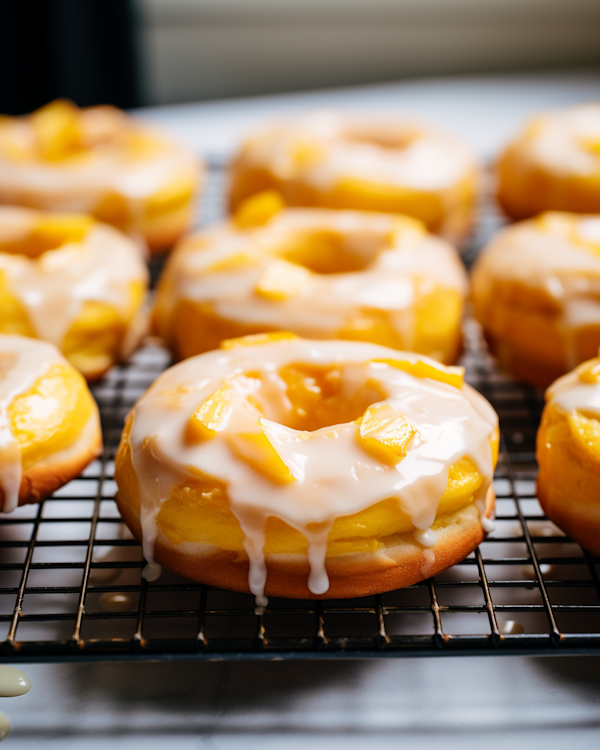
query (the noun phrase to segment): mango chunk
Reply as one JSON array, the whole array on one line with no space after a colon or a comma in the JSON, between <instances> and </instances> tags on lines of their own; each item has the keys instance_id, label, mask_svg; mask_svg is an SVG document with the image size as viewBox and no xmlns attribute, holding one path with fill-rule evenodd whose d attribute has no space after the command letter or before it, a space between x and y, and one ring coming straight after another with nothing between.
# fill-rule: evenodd
<instances>
[{"instance_id":1,"label":"mango chunk","mask_svg":"<svg viewBox=\"0 0 600 750\"><path fill-rule=\"evenodd\" d=\"M399 216L395 217L393 226L388 236L388 244L393 245L404 243L407 239L420 237L426 232L426 228L422 221L408 216Z\"/></svg>"},{"instance_id":2,"label":"mango chunk","mask_svg":"<svg viewBox=\"0 0 600 750\"><path fill-rule=\"evenodd\" d=\"M592 384L600 382L600 359L594 359L585 363L578 368L578 376L581 381L588 384Z\"/></svg>"},{"instance_id":3,"label":"mango chunk","mask_svg":"<svg viewBox=\"0 0 600 750\"><path fill-rule=\"evenodd\" d=\"M290 151L291 159L295 166L300 169L312 166L323 160L325 155L323 149L319 144L307 140L305 141L298 141L294 143Z\"/></svg>"},{"instance_id":4,"label":"mango chunk","mask_svg":"<svg viewBox=\"0 0 600 750\"><path fill-rule=\"evenodd\" d=\"M266 190L255 195L245 200L237 210L234 216L234 223L240 229L248 229L262 226L266 224L284 208L284 203L280 195L276 191L270 190Z\"/></svg>"},{"instance_id":5,"label":"mango chunk","mask_svg":"<svg viewBox=\"0 0 600 750\"><path fill-rule=\"evenodd\" d=\"M56 100L34 112L30 117L30 121L36 135L38 146L41 156L45 159L53 161L62 159L72 155L82 150L84 146L83 137L78 108L68 101L64 100Z\"/></svg>"},{"instance_id":6,"label":"mango chunk","mask_svg":"<svg viewBox=\"0 0 600 750\"><path fill-rule=\"evenodd\" d=\"M408 444L417 433L416 427L403 415L395 415L387 405L375 405L367 410L363 416L357 422L359 429L357 433L359 444L366 450L379 460L388 465L395 465L406 456Z\"/></svg>"},{"instance_id":7,"label":"mango chunk","mask_svg":"<svg viewBox=\"0 0 600 750\"><path fill-rule=\"evenodd\" d=\"M277 260L270 264L259 279L255 288L256 294L266 299L273 300L284 300L297 295L310 279L311 274L308 270L298 265L282 260Z\"/></svg>"},{"instance_id":8,"label":"mango chunk","mask_svg":"<svg viewBox=\"0 0 600 750\"><path fill-rule=\"evenodd\" d=\"M216 391L204 402L188 421L186 432L186 439L190 442L198 442L215 437L217 433L226 427L232 414L232 394L228 386Z\"/></svg>"},{"instance_id":9,"label":"mango chunk","mask_svg":"<svg viewBox=\"0 0 600 750\"><path fill-rule=\"evenodd\" d=\"M264 432L241 433L229 436L229 443L237 455L254 469L274 483L282 485L296 481L290 470L264 433Z\"/></svg>"},{"instance_id":10,"label":"mango chunk","mask_svg":"<svg viewBox=\"0 0 600 750\"><path fill-rule=\"evenodd\" d=\"M220 348L227 350L245 346L249 346L260 345L281 340L295 339L299 338L296 334L286 331L276 331L276 332L253 334L236 338L223 340L220 345Z\"/></svg>"},{"instance_id":11,"label":"mango chunk","mask_svg":"<svg viewBox=\"0 0 600 750\"><path fill-rule=\"evenodd\" d=\"M57 249L70 242L77 243L81 242L94 223L92 218L84 215L72 214L40 214L36 220L27 236L12 242L0 242L0 252L6 252L24 255L30 258L37 258L48 251Z\"/></svg>"},{"instance_id":12,"label":"mango chunk","mask_svg":"<svg viewBox=\"0 0 600 750\"><path fill-rule=\"evenodd\" d=\"M375 362L384 363L396 368L401 369L416 377L423 378L428 378L442 382L461 389L464 381L464 368L459 366L446 366L440 363L432 362L425 362L420 360L413 362L407 360L385 359L372 360Z\"/></svg>"}]
</instances>

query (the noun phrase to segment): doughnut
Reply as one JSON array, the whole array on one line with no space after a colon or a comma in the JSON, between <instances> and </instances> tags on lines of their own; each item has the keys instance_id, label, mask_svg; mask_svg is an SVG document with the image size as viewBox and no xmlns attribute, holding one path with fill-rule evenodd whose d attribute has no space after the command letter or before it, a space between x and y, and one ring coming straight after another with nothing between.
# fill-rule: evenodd
<instances>
[{"instance_id":1,"label":"doughnut","mask_svg":"<svg viewBox=\"0 0 600 750\"><path fill-rule=\"evenodd\" d=\"M90 381L100 376L117 361L129 355L139 342L146 329L147 315L142 308L148 283L148 270L137 245L118 230L86 216L74 214L48 214L24 208L0 206L0 333L25 335L51 341Z\"/></svg>"},{"instance_id":2,"label":"doughnut","mask_svg":"<svg viewBox=\"0 0 600 750\"><path fill-rule=\"evenodd\" d=\"M494 499L492 480L498 441L496 414L486 400L463 382L463 368L444 366L429 358L363 342L306 340L280 332L225 341L222 349L195 356L166 370L137 402L128 417L116 459L117 502L122 517L142 546L145 560L206 584L254 594L262 607L265 595L315 599L363 596L406 586L434 575L466 557L493 527Z\"/></svg>"},{"instance_id":3,"label":"doughnut","mask_svg":"<svg viewBox=\"0 0 600 750\"><path fill-rule=\"evenodd\" d=\"M221 340L257 333L288 329L302 336L320 339L338 338L368 341L423 353L447 363L455 361L461 349L461 315L468 282L465 271L457 252L444 240L427 233L419 222L407 217L364 212L282 208L276 193L267 191L244 202L232 221L185 239L171 254L158 288L153 316L153 330L167 342L178 360L219 347Z\"/></svg>"},{"instance_id":4,"label":"doughnut","mask_svg":"<svg viewBox=\"0 0 600 750\"><path fill-rule=\"evenodd\" d=\"M507 214L514 219L526 219L548 210L582 213L600 213L600 104L588 104L534 117L508 146L500 158L497 167L498 186L497 193L499 203Z\"/></svg>"},{"instance_id":5,"label":"doughnut","mask_svg":"<svg viewBox=\"0 0 600 750\"><path fill-rule=\"evenodd\" d=\"M547 212L534 219L521 222L502 230L481 253L474 266L472 274L472 290L475 316L481 324L491 349L505 368L523 380L538 386L546 386L581 362L595 355L600 344L600 215L579 215L557 212Z\"/></svg>"},{"instance_id":6,"label":"doughnut","mask_svg":"<svg viewBox=\"0 0 600 750\"><path fill-rule=\"evenodd\" d=\"M79 109L69 101L57 100L26 117L0 117L0 203L20 205L47 211L87 213L128 233L142 236L152 253L165 250L190 227L194 200L203 173L197 159L164 136L113 107L102 106Z\"/></svg>"},{"instance_id":7,"label":"doughnut","mask_svg":"<svg viewBox=\"0 0 600 750\"><path fill-rule=\"evenodd\" d=\"M83 377L67 361L52 344L22 336L0 334L0 508L4 513L13 511L18 505L40 501L79 474L101 451L102 439L98 409Z\"/></svg>"},{"instance_id":8,"label":"doughnut","mask_svg":"<svg viewBox=\"0 0 600 750\"><path fill-rule=\"evenodd\" d=\"M360 210L404 214L422 221L430 230L455 242L462 240L472 226L477 185L477 169L473 157L462 145L447 136L402 119L357 118L339 113L322 111L298 118L291 122L278 122L257 131L243 143L232 164L229 196L231 209L235 210L248 196L272 188L281 194L286 204L292 206Z\"/></svg>"},{"instance_id":9,"label":"doughnut","mask_svg":"<svg viewBox=\"0 0 600 750\"><path fill-rule=\"evenodd\" d=\"M546 392L546 403L537 437L537 457L539 464L537 492L540 503L547 517L562 529L577 543L594 555L600 555L600 357L596 356L556 381Z\"/></svg>"}]
</instances>

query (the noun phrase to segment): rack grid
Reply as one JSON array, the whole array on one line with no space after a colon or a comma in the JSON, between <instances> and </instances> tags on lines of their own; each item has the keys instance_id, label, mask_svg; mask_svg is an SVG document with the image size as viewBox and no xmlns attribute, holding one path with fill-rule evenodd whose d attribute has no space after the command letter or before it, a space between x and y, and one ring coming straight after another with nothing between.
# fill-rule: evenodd
<instances>
[{"instance_id":1,"label":"rack grid","mask_svg":"<svg viewBox=\"0 0 600 750\"><path fill-rule=\"evenodd\" d=\"M487 397L500 415L502 443L494 484L497 496L497 529L462 563L431 579L404 589L362 599L319 601L272 599L264 612L255 609L253 597L211 588L164 572L158 581L150 584L141 578L142 551L120 519L114 500L114 456L126 412L170 362L168 353L159 346L145 345L125 364L114 368L92 389L101 411L106 450L82 474L42 503L19 508L11 515L0 514L0 648L3 662L109 660L356 658L475 654L567 654L600 653L600 559L591 557L546 519L535 496L535 436L543 403L542 395L498 370L487 352L475 321L466 319L464 363L468 381ZM224 173L222 160L212 159L202 221L210 224L221 215ZM463 256L468 264L501 221L491 202L483 197L479 224ZM156 261L150 269L155 280L161 268Z\"/></svg>"}]
</instances>

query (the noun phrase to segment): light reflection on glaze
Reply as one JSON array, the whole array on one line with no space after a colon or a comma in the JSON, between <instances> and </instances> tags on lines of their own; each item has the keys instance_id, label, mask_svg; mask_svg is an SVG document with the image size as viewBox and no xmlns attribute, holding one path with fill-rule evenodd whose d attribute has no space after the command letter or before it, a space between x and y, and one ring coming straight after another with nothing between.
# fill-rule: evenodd
<instances>
[{"instance_id":1,"label":"light reflection on glaze","mask_svg":"<svg viewBox=\"0 0 600 750\"><path fill-rule=\"evenodd\" d=\"M588 383L582 381L579 377L578 370L574 370L555 381L546 391L546 399L548 403L553 403L566 412L578 411L600 418L600 382Z\"/></svg>"},{"instance_id":2,"label":"light reflection on glaze","mask_svg":"<svg viewBox=\"0 0 600 750\"><path fill-rule=\"evenodd\" d=\"M4 494L4 503L1 512L10 513L17 507L22 476L21 452L18 443L13 434L10 422L9 411L11 404L18 395L27 392L39 378L43 376L53 364L66 364L65 360L52 345L25 337L0 334L0 487Z\"/></svg>"},{"instance_id":3,"label":"light reflection on glaze","mask_svg":"<svg viewBox=\"0 0 600 750\"><path fill-rule=\"evenodd\" d=\"M244 533L244 547L250 560L249 586L259 606L265 606L266 569L264 551L266 518L273 515L304 534L309 544L308 556L311 569L308 586L317 595L329 589L325 563L328 532L337 517L352 515L390 497L397 498L400 509L410 516L424 543L434 542L430 528L435 519L439 501L446 488L450 466L464 456L470 457L484 480L475 499L485 498L493 473L490 438L498 419L489 404L466 384L461 391L444 383L416 378L399 369L369 360L399 357L398 352L379 346L354 342L316 342L297 339L209 353L184 361L162 374L135 406L130 439L140 498L144 558L152 564L158 529L156 519L161 506L175 485L191 477L190 466L225 483L231 507ZM226 428L209 440L193 445L183 439L187 420L230 376L249 371L263 373L265 380L283 366L298 362L317 365L343 365L345 381L361 384L371 379L381 386L391 407L414 422L419 432L411 441L407 456L394 467L385 466L365 451L357 441L357 424L351 422L304 433L263 418L264 432L297 480L278 486L256 472L232 452L226 436L256 430L256 416L244 408L235 409ZM310 524L321 524L318 534L308 528ZM403 353L401 357L416 360L425 358Z\"/></svg>"},{"instance_id":4,"label":"light reflection on glaze","mask_svg":"<svg viewBox=\"0 0 600 750\"><path fill-rule=\"evenodd\" d=\"M31 682L27 675L20 670L10 666L4 665L0 665L0 697L15 697L23 695L29 692L32 686Z\"/></svg>"}]
</instances>

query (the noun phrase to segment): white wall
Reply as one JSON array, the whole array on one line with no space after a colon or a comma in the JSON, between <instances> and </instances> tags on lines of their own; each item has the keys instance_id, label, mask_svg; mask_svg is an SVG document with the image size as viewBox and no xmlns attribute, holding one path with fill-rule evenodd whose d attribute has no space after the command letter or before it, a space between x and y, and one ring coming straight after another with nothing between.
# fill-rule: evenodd
<instances>
[{"instance_id":1,"label":"white wall","mask_svg":"<svg viewBox=\"0 0 600 750\"><path fill-rule=\"evenodd\" d=\"M146 95L149 105L394 79L401 77L600 63L600 0L138 0L141 19L141 37L146 69Z\"/></svg>"}]
</instances>

